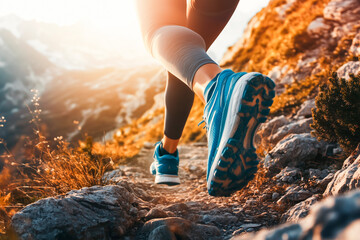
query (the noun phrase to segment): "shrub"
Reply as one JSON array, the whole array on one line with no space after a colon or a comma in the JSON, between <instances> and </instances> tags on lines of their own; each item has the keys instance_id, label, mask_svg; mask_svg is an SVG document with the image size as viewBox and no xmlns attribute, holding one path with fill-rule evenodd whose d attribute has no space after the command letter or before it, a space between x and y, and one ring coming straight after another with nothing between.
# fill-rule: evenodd
<instances>
[{"instance_id":1,"label":"shrub","mask_svg":"<svg viewBox=\"0 0 360 240\"><path fill-rule=\"evenodd\" d=\"M350 152L355 149L360 140L360 74L356 76L350 75L350 80L339 79L336 73L334 72L327 85L321 86L320 91L316 99L316 109L312 110L313 118L313 124L310 126L314 129L313 134L320 139L332 142L338 142L343 149L347 152Z\"/></svg>"}]
</instances>

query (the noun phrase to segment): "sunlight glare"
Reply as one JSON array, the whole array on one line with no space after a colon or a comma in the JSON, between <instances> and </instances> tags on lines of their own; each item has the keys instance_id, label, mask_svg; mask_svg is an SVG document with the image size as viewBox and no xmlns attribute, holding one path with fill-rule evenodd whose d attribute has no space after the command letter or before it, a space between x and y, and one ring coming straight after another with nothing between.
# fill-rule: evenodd
<instances>
[{"instance_id":1,"label":"sunlight glare","mask_svg":"<svg viewBox=\"0 0 360 240\"><path fill-rule=\"evenodd\" d=\"M33 19L40 21L54 23L61 25L69 25L78 22L85 22L90 25L109 29L117 27L129 27L137 25L137 20L133 1L115 0L107 0L103 1L93 0L64 0L60 1L50 0L0 0L0 15L15 14L29 20Z\"/></svg>"}]
</instances>

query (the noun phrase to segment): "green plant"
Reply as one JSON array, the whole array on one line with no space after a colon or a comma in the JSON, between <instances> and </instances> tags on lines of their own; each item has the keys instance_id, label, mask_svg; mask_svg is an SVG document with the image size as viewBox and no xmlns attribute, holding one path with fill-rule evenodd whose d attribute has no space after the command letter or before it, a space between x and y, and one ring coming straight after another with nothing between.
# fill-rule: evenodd
<instances>
[{"instance_id":1,"label":"green plant","mask_svg":"<svg viewBox=\"0 0 360 240\"><path fill-rule=\"evenodd\" d=\"M316 108L312 110L313 120L313 124L310 126L314 129L313 134L320 139L332 142L338 142L343 149L347 152L352 152L360 142L360 74L356 76L350 75L350 80L339 79L335 71L329 79L329 83L321 86L320 91L316 99Z\"/></svg>"}]
</instances>

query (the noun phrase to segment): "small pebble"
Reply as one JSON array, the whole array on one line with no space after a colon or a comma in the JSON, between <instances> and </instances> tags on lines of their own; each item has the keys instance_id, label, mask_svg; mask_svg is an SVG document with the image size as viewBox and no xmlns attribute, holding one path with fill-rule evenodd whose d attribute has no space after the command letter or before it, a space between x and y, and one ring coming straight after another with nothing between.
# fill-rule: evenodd
<instances>
[{"instance_id":1,"label":"small pebble","mask_svg":"<svg viewBox=\"0 0 360 240\"><path fill-rule=\"evenodd\" d=\"M276 200L280 195L279 193L275 192L272 194L272 200Z\"/></svg>"}]
</instances>

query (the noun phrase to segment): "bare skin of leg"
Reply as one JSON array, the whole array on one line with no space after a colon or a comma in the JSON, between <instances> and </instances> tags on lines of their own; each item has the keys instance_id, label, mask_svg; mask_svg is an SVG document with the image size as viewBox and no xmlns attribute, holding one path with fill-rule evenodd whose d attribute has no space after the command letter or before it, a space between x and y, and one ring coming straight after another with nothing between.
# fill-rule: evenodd
<instances>
[{"instance_id":1,"label":"bare skin of leg","mask_svg":"<svg viewBox=\"0 0 360 240\"><path fill-rule=\"evenodd\" d=\"M204 91L209 82L219 73L223 70L216 64L205 64L199 68L194 77L193 84L193 90L203 103L205 104L204 95Z\"/></svg>"},{"instance_id":2,"label":"bare skin of leg","mask_svg":"<svg viewBox=\"0 0 360 240\"><path fill-rule=\"evenodd\" d=\"M205 103L204 96L204 91L207 85L216 75L222 71L222 69L216 64L205 64L199 68L194 77L193 84L193 89L196 95L200 98L203 103ZM166 151L170 153L174 153L176 151L179 141L179 139L174 139L168 138L165 134L162 140L163 146L163 147Z\"/></svg>"},{"instance_id":3,"label":"bare skin of leg","mask_svg":"<svg viewBox=\"0 0 360 240\"><path fill-rule=\"evenodd\" d=\"M176 150L180 139L174 139L168 138L165 134L162 140L163 146L163 147L167 152L171 154L175 152Z\"/></svg>"}]
</instances>

